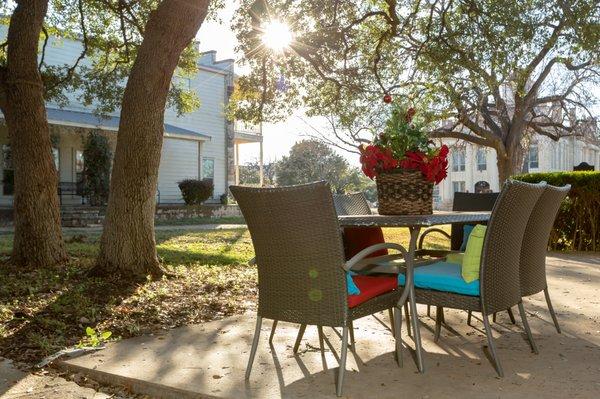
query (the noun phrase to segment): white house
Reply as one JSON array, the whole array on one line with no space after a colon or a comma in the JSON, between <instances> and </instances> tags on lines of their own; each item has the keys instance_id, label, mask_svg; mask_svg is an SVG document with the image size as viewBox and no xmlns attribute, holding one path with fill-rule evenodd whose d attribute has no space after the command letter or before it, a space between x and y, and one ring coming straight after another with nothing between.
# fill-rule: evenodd
<instances>
[{"instance_id":1,"label":"white house","mask_svg":"<svg viewBox=\"0 0 600 399\"><path fill-rule=\"evenodd\" d=\"M184 178L212 178L215 186L213 201L218 202L221 195L227 192L228 185L236 183L238 174L237 147L245 143L260 143L260 153L262 159L262 132L260 126L248 126L228 121L225 115L225 107L233 90L234 74L234 60L216 60L216 51L210 51L202 54L199 60L197 73L191 78L175 76L174 80L196 92L201 104L199 108L190 113L178 117L174 110L168 109L165 114L165 127L157 194L158 203L182 203L182 198L177 183ZM53 102L47 103L47 113L51 131L55 161L59 174L59 185L62 189L61 200L63 204L81 204L85 200L80 196L83 165L83 145L86 135L92 130L100 130L108 139L114 152L119 121L119 110L102 119L93 114L94 107L86 107L78 100L78 92L66 93L69 101L67 105L62 107ZM0 122L0 144L2 148L0 206L12 206L12 169L9 138L3 118ZM72 65L81 52L82 45L78 41L50 38L46 49L45 63L49 65ZM0 38L6 38L7 27L3 25L0 29Z\"/></svg>"},{"instance_id":2,"label":"white house","mask_svg":"<svg viewBox=\"0 0 600 399\"><path fill-rule=\"evenodd\" d=\"M448 177L434 189L435 205L442 210L450 208L455 192L476 192L488 188L495 192L500 191L495 150L455 139L442 139L444 143L450 147ZM530 143L528 152L525 157L523 172L536 172L567 171L584 162L594 166L595 170L600 170L600 141L595 120L590 122L581 129L580 135L561 138L558 142L542 135L534 135Z\"/></svg>"}]
</instances>

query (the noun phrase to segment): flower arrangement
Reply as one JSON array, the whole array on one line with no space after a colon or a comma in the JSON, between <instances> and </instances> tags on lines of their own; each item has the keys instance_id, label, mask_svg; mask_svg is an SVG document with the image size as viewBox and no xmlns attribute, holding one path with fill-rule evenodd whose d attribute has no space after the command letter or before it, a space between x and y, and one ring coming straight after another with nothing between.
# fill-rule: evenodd
<instances>
[{"instance_id":1,"label":"flower arrangement","mask_svg":"<svg viewBox=\"0 0 600 399\"><path fill-rule=\"evenodd\" d=\"M438 184L447 176L448 158L448 146L435 147L433 142L429 140L423 126L413 119L417 111L413 108L404 109L394 104L391 115L383 132L377 136L371 144L360 146L362 170L366 176L373 179L383 172L391 172L401 170L420 170L425 180L431 183Z\"/></svg>"}]
</instances>

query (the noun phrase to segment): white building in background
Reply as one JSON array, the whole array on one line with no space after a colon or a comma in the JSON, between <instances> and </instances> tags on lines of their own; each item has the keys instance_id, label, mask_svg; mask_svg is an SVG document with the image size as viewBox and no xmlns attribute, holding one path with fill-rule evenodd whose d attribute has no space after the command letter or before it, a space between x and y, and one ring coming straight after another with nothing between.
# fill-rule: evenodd
<instances>
[{"instance_id":1,"label":"white building in background","mask_svg":"<svg viewBox=\"0 0 600 399\"><path fill-rule=\"evenodd\" d=\"M184 179L212 179L214 183L213 202L218 202L221 195L228 192L228 186L239 181L238 164L238 145L249 143L260 143L258 158L262 164L262 127L229 122L225 114L225 108L233 91L234 79L234 59L217 60L215 51L202 53L197 65L197 72L192 76L174 76L173 81L195 92L201 103L200 107L192 112L179 116L174 109L167 109L165 113L164 136L158 180L157 201L164 204L183 202L177 183ZM83 151L85 139L90 131L98 131L107 138L114 153L119 122L120 110L100 118L94 114L94 106L90 107L81 103L78 92L67 92L67 105L48 102L46 106L52 139L54 160L59 176L59 184L62 204L79 205L84 203L82 182L84 163ZM3 116L0 112L0 177L2 181L0 188L0 206L11 207L13 200L13 172L9 137ZM81 53L82 43L74 40L51 37L46 48L45 61L47 65L72 65ZM0 28L0 38L6 38L7 28L4 24ZM83 59L83 65L90 66L89 60Z\"/></svg>"},{"instance_id":2,"label":"white building in background","mask_svg":"<svg viewBox=\"0 0 600 399\"><path fill-rule=\"evenodd\" d=\"M455 192L477 192L488 187L491 191L496 192L500 189L496 159L496 151L492 148L480 146L460 140L452 139L442 139L444 143L450 147L448 177L434 189L436 207L440 209L450 209ZM539 135L533 135L529 150L525 157L523 172L545 172L573 170L575 166L585 162L598 170L600 169L600 140L597 127L595 122L586 124L587 129L582 129L581 135L562 138L558 141Z\"/></svg>"}]
</instances>

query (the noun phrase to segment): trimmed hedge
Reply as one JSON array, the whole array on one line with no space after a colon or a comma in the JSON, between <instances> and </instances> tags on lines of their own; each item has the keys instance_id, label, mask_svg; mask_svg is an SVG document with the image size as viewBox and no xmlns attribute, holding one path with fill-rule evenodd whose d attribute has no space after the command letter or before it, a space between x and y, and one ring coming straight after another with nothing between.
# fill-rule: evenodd
<instances>
[{"instance_id":1,"label":"trimmed hedge","mask_svg":"<svg viewBox=\"0 0 600 399\"><path fill-rule=\"evenodd\" d=\"M514 179L532 183L543 181L555 186L572 185L571 190L561 206L550 239L550 245L552 249L557 250L600 251L600 172L590 171L570 172L535 173L513 176Z\"/></svg>"},{"instance_id":2,"label":"trimmed hedge","mask_svg":"<svg viewBox=\"0 0 600 399\"><path fill-rule=\"evenodd\" d=\"M179 182L178 183L184 202L188 205L199 205L213 196L214 186L212 179L196 180L198 179L186 179Z\"/></svg>"}]
</instances>

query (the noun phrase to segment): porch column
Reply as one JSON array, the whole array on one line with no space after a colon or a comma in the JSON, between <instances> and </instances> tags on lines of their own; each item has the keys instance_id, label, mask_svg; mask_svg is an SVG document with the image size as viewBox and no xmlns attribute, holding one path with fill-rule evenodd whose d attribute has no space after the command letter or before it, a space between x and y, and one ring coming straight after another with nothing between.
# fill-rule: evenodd
<instances>
[{"instance_id":1,"label":"porch column","mask_svg":"<svg viewBox=\"0 0 600 399\"><path fill-rule=\"evenodd\" d=\"M239 162L240 157L239 156L239 143L235 142L234 144L235 148L235 184L238 185L240 184Z\"/></svg>"},{"instance_id":2,"label":"porch column","mask_svg":"<svg viewBox=\"0 0 600 399\"><path fill-rule=\"evenodd\" d=\"M262 188L264 185L264 176L263 157L263 143L262 136L259 144L260 148L259 153L259 183Z\"/></svg>"}]
</instances>

